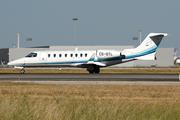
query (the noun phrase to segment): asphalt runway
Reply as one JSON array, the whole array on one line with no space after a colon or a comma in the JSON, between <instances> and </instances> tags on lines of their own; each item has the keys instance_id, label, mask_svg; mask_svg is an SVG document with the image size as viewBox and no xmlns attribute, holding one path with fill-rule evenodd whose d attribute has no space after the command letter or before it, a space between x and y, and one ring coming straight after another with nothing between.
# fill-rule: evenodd
<instances>
[{"instance_id":1,"label":"asphalt runway","mask_svg":"<svg viewBox=\"0 0 180 120\"><path fill-rule=\"evenodd\" d=\"M34 73L16 74L11 74L5 73L7 74L0 74L0 81L18 81L16 80L25 81L163 81L178 82L179 80L179 74L128 74L120 73L122 74L117 73L113 74L112 73L108 74L102 74L104 73L99 74L95 74L79 73L72 73L74 74L68 73Z\"/></svg>"}]
</instances>

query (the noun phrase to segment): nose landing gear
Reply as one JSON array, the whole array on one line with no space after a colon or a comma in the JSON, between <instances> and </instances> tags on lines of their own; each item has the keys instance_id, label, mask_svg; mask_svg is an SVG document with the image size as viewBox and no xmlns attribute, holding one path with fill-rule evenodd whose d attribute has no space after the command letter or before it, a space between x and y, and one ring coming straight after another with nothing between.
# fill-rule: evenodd
<instances>
[{"instance_id":1,"label":"nose landing gear","mask_svg":"<svg viewBox=\"0 0 180 120\"><path fill-rule=\"evenodd\" d=\"M20 72L22 73L20 74L24 74L25 72L24 68L22 68Z\"/></svg>"}]
</instances>

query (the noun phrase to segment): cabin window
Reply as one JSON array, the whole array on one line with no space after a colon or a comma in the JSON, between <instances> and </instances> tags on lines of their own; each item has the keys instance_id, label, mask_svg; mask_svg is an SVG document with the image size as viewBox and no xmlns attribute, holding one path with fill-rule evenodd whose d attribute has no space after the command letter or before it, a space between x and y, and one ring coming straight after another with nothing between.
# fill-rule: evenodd
<instances>
[{"instance_id":1,"label":"cabin window","mask_svg":"<svg viewBox=\"0 0 180 120\"><path fill-rule=\"evenodd\" d=\"M26 56L27 57L37 57L37 53L31 53Z\"/></svg>"},{"instance_id":2,"label":"cabin window","mask_svg":"<svg viewBox=\"0 0 180 120\"><path fill-rule=\"evenodd\" d=\"M54 54L54 59L56 56L56 54Z\"/></svg>"},{"instance_id":3,"label":"cabin window","mask_svg":"<svg viewBox=\"0 0 180 120\"><path fill-rule=\"evenodd\" d=\"M86 52L85 57L87 57L87 53Z\"/></svg>"},{"instance_id":4,"label":"cabin window","mask_svg":"<svg viewBox=\"0 0 180 120\"><path fill-rule=\"evenodd\" d=\"M48 58L50 58L50 56L52 55L48 54Z\"/></svg>"},{"instance_id":5,"label":"cabin window","mask_svg":"<svg viewBox=\"0 0 180 120\"><path fill-rule=\"evenodd\" d=\"M76 57L78 57L78 54L75 54Z\"/></svg>"},{"instance_id":6,"label":"cabin window","mask_svg":"<svg viewBox=\"0 0 180 120\"><path fill-rule=\"evenodd\" d=\"M83 54L80 54L80 57L83 57Z\"/></svg>"},{"instance_id":7,"label":"cabin window","mask_svg":"<svg viewBox=\"0 0 180 120\"><path fill-rule=\"evenodd\" d=\"M59 54L59 57L61 57L61 54Z\"/></svg>"},{"instance_id":8,"label":"cabin window","mask_svg":"<svg viewBox=\"0 0 180 120\"><path fill-rule=\"evenodd\" d=\"M67 54L65 54L65 57L67 57Z\"/></svg>"},{"instance_id":9,"label":"cabin window","mask_svg":"<svg viewBox=\"0 0 180 120\"><path fill-rule=\"evenodd\" d=\"M73 54L69 55L72 57L73 57Z\"/></svg>"}]
</instances>

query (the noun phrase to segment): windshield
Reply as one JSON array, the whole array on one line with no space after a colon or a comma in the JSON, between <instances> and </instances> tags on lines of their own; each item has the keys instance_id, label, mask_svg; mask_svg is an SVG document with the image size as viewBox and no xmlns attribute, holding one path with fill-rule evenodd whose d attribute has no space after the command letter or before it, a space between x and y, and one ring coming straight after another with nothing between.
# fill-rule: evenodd
<instances>
[{"instance_id":1,"label":"windshield","mask_svg":"<svg viewBox=\"0 0 180 120\"><path fill-rule=\"evenodd\" d=\"M31 53L26 56L27 57L37 57L37 53Z\"/></svg>"}]
</instances>

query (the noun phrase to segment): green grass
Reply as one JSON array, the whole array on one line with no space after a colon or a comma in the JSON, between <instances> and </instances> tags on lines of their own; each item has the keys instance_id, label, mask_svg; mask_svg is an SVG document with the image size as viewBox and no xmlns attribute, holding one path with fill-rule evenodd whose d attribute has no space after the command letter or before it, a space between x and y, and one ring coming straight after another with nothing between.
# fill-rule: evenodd
<instances>
[{"instance_id":1,"label":"green grass","mask_svg":"<svg viewBox=\"0 0 180 120\"><path fill-rule=\"evenodd\" d=\"M14 119L47 120L52 119L63 120L65 119L72 120L76 119L81 120L93 120L100 119L106 120L129 119L150 119L154 120L159 119L165 120L174 119L180 119L180 86L170 85L171 86L161 85L148 86L134 85L49 85L25 83L0 82L0 116L2 120L10 119Z\"/></svg>"}]
</instances>

